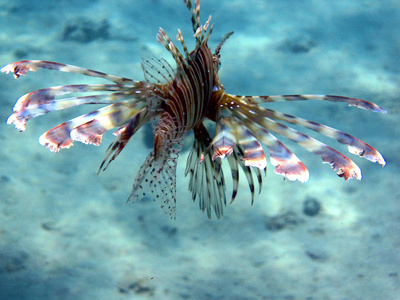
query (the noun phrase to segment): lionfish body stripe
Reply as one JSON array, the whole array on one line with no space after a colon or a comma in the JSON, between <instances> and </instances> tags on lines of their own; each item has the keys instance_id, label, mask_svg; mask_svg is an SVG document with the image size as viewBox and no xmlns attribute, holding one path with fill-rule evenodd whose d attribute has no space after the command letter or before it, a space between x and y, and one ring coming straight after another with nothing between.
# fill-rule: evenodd
<instances>
[{"instance_id":1,"label":"lionfish body stripe","mask_svg":"<svg viewBox=\"0 0 400 300\"><path fill-rule=\"evenodd\" d=\"M99 146L104 132L117 127L115 139L108 148L106 157L101 164L99 170L105 170L124 148L134 134L146 123L152 123L154 134L154 145L138 173L128 200L135 200L147 197L159 202L165 213L175 220L176 194L176 168L183 141L189 131L194 131L194 144L188 156L185 176L189 175L189 190L194 201L198 199L200 209L207 212L209 218L213 211L218 219L222 215L226 200L225 176L222 167L222 159L227 158L233 185L231 203L236 197L239 186L239 168L244 173L254 202L255 190L254 174L261 193L262 177L261 170L266 170L267 160L262 144L268 149L270 162L275 168L274 172L291 180L307 181L310 175L304 164L279 139L279 135L287 138L322 158L323 162L330 164L340 177L361 179L361 172L357 165L343 154L316 139L290 127L290 124L310 129L348 146L349 152L385 166L386 162L380 153L360 139L328 126L259 106L271 102L317 100L346 103L351 106L382 113L387 112L374 103L359 99L332 95L296 95L252 96L232 95L225 92L219 77L221 47L233 32L227 33L212 53L207 43L213 29L210 16L204 25L200 25L200 1L185 0L184 4L189 8L196 44L195 49L189 53L180 29L176 37L183 49L182 54L162 28L158 31L157 40L173 55L177 69L172 68L165 59L143 59L144 81L137 81L71 65L47 61L29 60L12 63L3 67L2 72L13 73L15 78L40 69L55 70L102 78L111 82L111 84L88 85L84 84L57 86L34 91L19 98L14 107L14 112L7 121L21 131L25 130L27 120L49 112L86 104L107 104L107 106L65 122L46 132L39 138L39 142L54 152L70 147L74 140ZM208 119L216 124L214 134L210 135L204 123ZM97 94L80 95L93 92Z\"/></svg>"}]
</instances>

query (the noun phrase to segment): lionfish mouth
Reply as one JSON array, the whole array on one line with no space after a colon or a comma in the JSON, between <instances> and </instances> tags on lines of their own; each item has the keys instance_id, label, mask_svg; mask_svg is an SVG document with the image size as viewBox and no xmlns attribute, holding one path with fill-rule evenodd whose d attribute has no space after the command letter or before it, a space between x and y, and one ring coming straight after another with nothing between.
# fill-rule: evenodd
<instances>
[{"instance_id":1,"label":"lionfish mouth","mask_svg":"<svg viewBox=\"0 0 400 300\"><path fill-rule=\"evenodd\" d=\"M348 134L328 126L276 111L262 106L276 101L305 101L312 100L340 102L375 112L386 113L384 109L371 102L353 98L329 95L240 96L226 93L219 79L220 57L221 47L233 32L226 34L213 54L207 44L213 28L210 16L204 25L200 25L200 1L196 0L194 8L190 0L183 1L190 11L196 47L189 53L183 37L179 29L177 38L183 49L182 54L162 28L158 32L157 39L173 57L176 63L175 69L164 59L154 59L143 60L144 81L136 81L70 65L48 61L28 60L8 64L0 70L6 73L13 73L15 78L41 68L79 74L106 79L110 84L86 85L64 85L37 90L20 97L13 108L14 112L6 121L23 132L29 119L54 111L86 104L103 104L107 106L65 122L46 132L39 138L39 142L54 152L70 147L74 140L99 146L104 132L117 127L115 140L111 144L99 170L105 170L124 148L131 138L144 124L151 122L154 133L154 146L137 174L129 200L135 201L147 196L158 202L167 214L175 220L176 194L176 167L183 140L191 129L194 133L194 143L188 157L185 174L190 176L189 187L193 200L198 199L200 208L210 219L213 211L218 219L223 213L223 208L226 204L225 179L222 169L222 160L226 158L230 168L233 187L231 204L237 195L239 184L239 168L243 171L250 189L253 203L255 190L254 172L261 192L262 170L266 171L267 161L263 146L267 149L270 161L275 168L274 172L290 180L308 181L309 175L307 168L276 136L282 136L298 144L307 150L321 157L324 163L329 163L339 176L347 180L352 178L361 179L361 172L358 166L342 153L311 137L290 127L294 125L309 129L348 146L349 152L384 166L386 162L379 152L364 142ZM212 138L204 124L205 119L215 123L215 131ZM81 96L72 96L78 92Z\"/></svg>"}]
</instances>

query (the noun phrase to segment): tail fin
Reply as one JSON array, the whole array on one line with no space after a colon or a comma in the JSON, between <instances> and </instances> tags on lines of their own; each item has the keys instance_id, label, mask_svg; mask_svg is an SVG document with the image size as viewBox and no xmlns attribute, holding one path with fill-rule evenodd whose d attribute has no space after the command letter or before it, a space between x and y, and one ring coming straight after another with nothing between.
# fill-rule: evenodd
<instances>
[{"instance_id":1,"label":"tail fin","mask_svg":"<svg viewBox=\"0 0 400 300\"><path fill-rule=\"evenodd\" d=\"M158 202L165 213L169 215L171 219L176 219L176 168L180 151L182 147L182 141L175 143L166 143L165 147L159 153L157 158L155 158L154 150L150 152L140 169L133 185L132 192L128 200L133 202L148 197Z\"/></svg>"}]
</instances>

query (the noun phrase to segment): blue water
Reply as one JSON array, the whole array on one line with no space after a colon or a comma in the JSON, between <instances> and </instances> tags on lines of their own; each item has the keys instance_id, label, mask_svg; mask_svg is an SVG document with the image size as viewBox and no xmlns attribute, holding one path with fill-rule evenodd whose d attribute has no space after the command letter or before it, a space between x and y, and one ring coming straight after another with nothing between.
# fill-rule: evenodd
<instances>
[{"instance_id":1,"label":"blue water","mask_svg":"<svg viewBox=\"0 0 400 300\"><path fill-rule=\"evenodd\" d=\"M136 172L151 149L151 127L139 131L106 172L95 175L113 135L106 134L100 147L83 145L77 142L71 149L52 154L36 141L44 131L93 108L56 112L29 121L26 132L20 133L5 122L19 96L39 88L74 83L98 83L102 81L71 74L41 70L16 80L1 73L0 88L0 144L0 299L396 299L400 299L400 264L398 252L400 241L399 141L400 49L400 2L395 0L373 1L252 0L220 1L202 0L201 5L202 24L210 14L215 27L209 45L213 50L227 31L236 31L222 48L220 77L228 93L245 95L308 94L326 94L341 95L373 101L388 110L389 114L378 114L341 104L313 102L273 104L272 108L329 125L359 137L379 150L388 162L384 168L349 154L363 171L363 180L343 181L315 156L282 138L311 171L308 183L291 182L275 175L270 164L261 195L257 196L253 207L243 173L238 197L232 205L227 205L222 220L209 220L192 201L183 173L192 135L185 146L179 164L177 188L177 221L171 221L155 203L148 201L126 204ZM177 28L181 29L189 48L194 47L189 12L180 0L128 1L124 0L50 1L0 1L0 65L26 59L38 59L68 63L138 80L143 79L140 58L155 56L170 59L170 55L154 38L160 26L174 39ZM304 213L304 202L321 204L315 217ZM347 154L346 148L326 139L321 139ZM231 193L231 184L228 179L227 194Z\"/></svg>"}]
</instances>

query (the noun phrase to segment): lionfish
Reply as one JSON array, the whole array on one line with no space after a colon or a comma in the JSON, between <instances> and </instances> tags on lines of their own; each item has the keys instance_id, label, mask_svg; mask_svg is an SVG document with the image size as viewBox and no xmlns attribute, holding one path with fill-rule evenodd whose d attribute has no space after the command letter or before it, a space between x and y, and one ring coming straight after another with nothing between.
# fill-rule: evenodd
<instances>
[{"instance_id":1,"label":"lionfish","mask_svg":"<svg viewBox=\"0 0 400 300\"><path fill-rule=\"evenodd\" d=\"M281 101L292 101L321 100L335 102L344 102L351 106L382 113L387 112L374 103L358 99L331 95L240 96L226 93L219 77L221 47L233 32L226 34L213 53L207 44L213 29L210 16L204 25L200 25L200 0L196 0L193 8L192 0L185 0L184 3L190 11L196 46L190 53L178 28L177 38L183 49L182 54L163 29L159 29L157 40L169 51L176 63L175 69L164 59L143 59L141 63L145 80L137 81L71 65L48 61L26 60L8 64L0 70L6 73L13 73L15 78L41 68L79 74L106 79L110 84L86 84L58 86L37 90L20 97L13 108L14 112L7 120L7 124L13 124L19 130L24 132L28 119L54 111L85 104L106 104L109 105L67 121L46 132L39 138L39 142L54 152L70 147L74 141L99 145L105 131L118 127L115 136L99 169L104 171L118 155L137 131L145 124L151 122L154 134L154 146L137 174L129 200L133 201L147 197L159 202L165 213L175 220L176 194L176 167L183 140L189 131L194 131L194 142L187 159L185 174L190 176L189 187L193 200L198 199L200 208L210 219L212 208L218 219L223 213L223 208L226 204L225 179L221 165L223 157L228 160L232 179L233 190L231 198L231 204L236 197L239 185L239 168L244 172L254 203L255 175L261 193L262 171L266 172L267 160L262 144L268 149L270 162L275 168L274 172L292 181L306 182L309 177L307 168L275 135L283 136L322 158L323 162L331 165L338 175L346 180L353 178L361 180L361 172L358 166L343 154L321 142L288 126L292 124L304 127L348 146L349 152L385 166L385 160L379 152L359 139L331 127L263 107L259 104ZM204 123L207 119L215 123L215 132L212 138ZM97 92L85 96L72 94Z\"/></svg>"}]
</instances>

